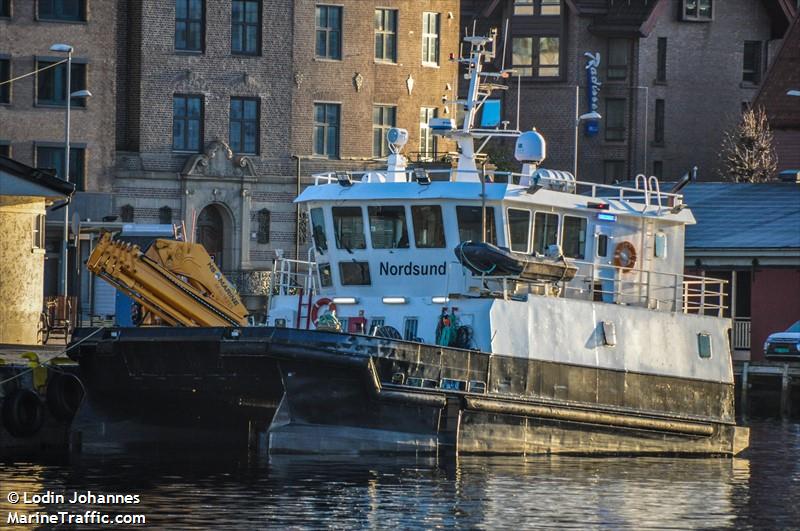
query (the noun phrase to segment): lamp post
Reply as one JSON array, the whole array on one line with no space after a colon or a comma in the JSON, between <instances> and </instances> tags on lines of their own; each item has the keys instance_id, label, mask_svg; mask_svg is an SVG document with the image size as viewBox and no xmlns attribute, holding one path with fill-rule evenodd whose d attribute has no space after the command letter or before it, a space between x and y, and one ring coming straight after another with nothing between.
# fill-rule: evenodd
<instances>
[{"instance_id":1,"label":"lamp post","mask_svg":"<svg viewBox=\"0 0 800 531\"><path fill-rule=\"evenodd\" d=\"M65 113L65 142L63 180L70 182L69 172L70 160L70 134L71 100L74 97L90 97L91 93L87 90L82 90L71 93L71 69L72 55L74 50L72 46L65 44L55 44L50 47L50 51L67 54L65 93L66 98ZM62 256L62 267L61 292L64 298L65 309L68 295L68 275L69 271L68 260L69 218L69 204L64 206L64 226L61 258Z\"/></svg>"}]
</instances>

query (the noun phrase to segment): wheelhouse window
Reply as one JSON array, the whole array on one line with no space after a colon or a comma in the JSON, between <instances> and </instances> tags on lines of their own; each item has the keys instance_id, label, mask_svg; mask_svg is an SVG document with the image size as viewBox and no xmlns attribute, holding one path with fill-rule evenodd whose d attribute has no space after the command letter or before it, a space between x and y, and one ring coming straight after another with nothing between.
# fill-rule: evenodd
<instances>
[{"instance_id":1,"label":"wheelhouse window","mask_svg":"<svg viewBox=\"0 0 800 531\"><path fill-rule=\"evenodd\" d=\"M456 210L459 232L459 237L461 242L468 241L478 242L485 241L492 244L496 244L496 236L494 207L485 207L485 239L481 239L481 227L482 223L480 206L457 206Z\"/></svg>"},{"instance_id":2,"label":"wheelhouse window","mask_svg":"<svg viewBox=\"0 0 800 531\"><path fill-rule=\"evenodd\" d=\"M605 139L608 141L624 141L626 132L625 121L625 113L626 99L608 98L606 101L605 126Z\"/></svg>"},{"instance_id":3,"label":"wheelhouse window","mask_svg":"<svg viewBox=\"0 0 800 531\"><path fill-rule=\"evenodd\" d=\"M439 66L439 42L440 20L440 14L433 12L423 12L423 19L422 44L422 61L423 65L434 66Z\"/></svg>"},{"instance_id":4,"label":"wheelhouse window","mask_svg":"<svg viewBox=\"0 0 800 531\"><path fill-rule=\"evenodd\" d=\"M38 145L36 148L36 165L38 168L55 170L57 176L61 179L65 179L64 168L64 158L65 150L63 145L51 145L46 146ZM77 191L83 191L85 188L85 148L70 146L69 181L75 183Z\"/></svg>"},{"instance_id":5,"label":"wheelhouse window","mask_svg":"<svg viewBox=\"0 0 800 531\"><path fill-rule=\"evenodd\" d=\"M10 59L6 57L0 57L0 83L10 80ZM0 104L8 104L11 100L11 84L7 83L0 86Z\"/></svg>"},{"instance_id":6,"label":"wheelhouse window","mask_svg":"<svg viewBox=\"0 0 800 531\"><path fill-rule=\"evenodd\" d=\"M36 101L37 105L66 106L67 91L66 82L66 62L41 71L36 74L37 84ZM86 64L77 62L73 59L71 68L70 93L86 89ZM71 98L71 107L86 107L86 98ZM38 60L36 69L41 69L55 64L59 61L48 61Z\"/></svg>"},{"instance_id":7,"label":"wheelhouse window","mask_svg":"<svg viewBox=\"0 0 800 531\"><path fill-rule=\"evenodd\" d=\"M354 249L366 249L366 241L364 233L364 225L362 211L362 207L333 207L332 210L336 242L337 248L351 251Z\"/></svg>"},{"instance_id":8,"label":"wheelhouse window","mask_svg":"<svg viewBox=\"0 0 800 531\"><path fill-rule=\"evenodd\" d=\"M374 22L375 38L375 60L380 61L393 63L397 63L397 15L398 11L393 9L376 9Z\"/></svg>"},{"instance_id":9,"label":"wheelhouse window","mask_svg":"<svg viewBox=\"0 0 800 531\"><path fill-rule=\"evenodd\" d=\"M38 0L38 20L75 21L86 21L86 0Z\"/></svg>"},{"instance_id":10,"label":"wheelhouse window","mask_svg":"<svg viewBox=\"0 0 800 531\"><path fill-rule=\"evenodd\" d=\"M608 235L602 234L597 235L596 249L596 253L597 257L608 257Z\"/></svg>"},{"instance_id":11,"label":"wheelhouse window","mask_svg":"<svg viewBox=\"0 0 800 531\"><path fill-rule=\"evenodd\" d=\"M258 153L259 145L259 101L254 98L231 98L230 106L229 131L230 147L235 153L254 154Z\"/></svg>"},{"instance_id":12,"label":"wheelhouse window","mask_svg":"<svg viewBox=\"0 0 800 531\"><path fill-rule=\"evenodd\" d=\"M560 73L560 38L555 36L541 36L539 37L516 37L512 39L512 64L517 75L524 77L545 78L558 77Z\"/></svg>"},{"instance_id":13,"label":"wheelhouse window","mask_svg":"<svg viewBox=\"0 0 800 531\"><path fill-rule=\"evenodd\" d=\"M369 266L368 262L351 261L349 262L340 262L339 266L340 270L341 285L371 285L371 280Z\"/></svg>"},{"instance_id":14,"label":"wheelhouse window","mask_svg":"<svg viewBox=\"0 0 800 531\"><path fill-rule=\"evenodd\" d=\"M631 41L627 39L615 38L611 38L608 42L607 80L625 80L628 75L630 48Z\"/></svg>"},{"instance_id":15,"label":"wheelhouse window","mask_svg":"<svg viewBox=\"0 0 800 531\"><path fill-rule=\"evenodd\" d=\"M419 155L421 161L431 161L436 157L437 151L437 138L432 132L429 126L430 120L438 116L438 109L434 107L422 107L420 110L420 132Z\"/></svg>"},{"instance_id":16,"label":"wheelhouse window","mask_svg":"<svg viewBox=\"0 0 800 531\"><path fill-rule=\"evenodd\" d=\"M251 55L260 55L261 18L261 0L232 0L231 25L231 49L234 54Z\"/></svg>"},{"instance_id":17,"label":"wheelhouse window","mask_svg":"<svg viewBox=\"0 0 800 531\"><path fill-rule=\"evenodd\" d=\"M319 270L320 282L322 287L329 287L333 285L332 274L330 264L326 263L320 263L319 266Z\"/></svg>"},{"instance_id":18,"label":"wheelhouse window","mask_svg":"<svg viewBox=\"0 0 800 531\"><path fill-rule=\"evenodd\" d=\"M558 234L558 215L550 213L536 212L534 220L534 245L533 252L540 254L545 254L549 246L557 244Z\"/></svg>"},{"instance_id":19,"label":"wheelhouse window","mask_svg":"<svg viewBox=\"0 0 800 531\"><path fill-rule=\"evenodd\" d=\"M713 17L713 0L682 0L683 4L683 20L690 21L711 21Z\"/></svg>"},{"instance_id":20,"label":"wheelhouse window","mask_svg":"<svg viewBox=\"0 0 800 531\"><path fill-rule=\"evenodd\" d=\"M325 223L323 210L320 208L312 208L310 212L312 231L312 236L316 249L320 252L325 252L328 248Z\"/></svg>"},{"instance_id":21,"label":"wheelhouse window","mask_svg":"<svg viewBox=\"0 0 800 531\"><path fill-rule=\"evenodd\" d=\"M397 110L396 106L376 105L373 108L373 157L387 157L389 153L387 134L390 129L396 125L396 118Z\"/></svg>"},{"instance_id":22,"label":"wheelhouse window","mask_svg":"<svg viewBox=\"0 0 800 531\"><path fill-rule=\"evenodd\" d=\"M187 95L175 95L173 99L173 151L199 152L203 133L203 102L201 96Z\"/></svg>"},{"instance_id":23,"label":"wheelhouse window","mask_svg":"<svg viewBox=\"0 0 800 531\"><path fill-rule=\"evenodd\" d=\"M761 81L761 41L746 41L744 44L743 61L742 81L746 83L757 84Z\"/></svg>"},{"instance_id":24,"label":"wheelhouse window","mask_svg":"<svg viewBox=\"0 0 800 531\"><path fill-rule=\"evenodd\" d=\"M330 158L338 157L339 153L339 138L340 108L340 104L318 103L314 103L314 145L313 154L319 156L326 156Z\"/></svg>"},{"instance_id":25,"label":"wheelhouse window","mask_svg":"<svg viewBox=\"0 0 800 531\"><path fill-rule=\"evenodd\" d=\"M507 210L509 231L510 247L513 252L525 253L529 253L531 218L531 212L527 210L511 209Z\"/></svg>"},{"instance_id":26,"label":"wheelhouse window","mask_svg":"<svg viewBox=\"0 0 800 531\"><path fill-rule=\"evenodd\" d=\"M368 211L372 249L384 249L405 248L409 248L409 242L406 223L405 208L402 206L369 206Z\"/></svg>"},{"instance_id":27,"label":"wheelhouse window","mask_svg":"<svg viewBox=\"0 0 800 531\"><path fill-rule=\"evenodd\" d=\"M316 5L316 47L315 52L317 58L337 60L341 60L341 40L342 18L342 7L338 6L322 5Z\"/></svg>"},{"instance_id":28,"label":"wheelhouse window","mask_svg":"<svg viewBox=\"0 0 800 531\"><path fill-rule=\"evenodd\" d=\"M441 207L436 205L411 206L412 220L415 238L415 244L417 248L445 248L446 244Z\"/></svg>"},{"instance_id":29,"label":"wheelhouse window","mask_svg":"<svg viewBox=\"0 0 800 531\"><path fill-rule=\"evenodd\" d=\"M583 260L585 255L587 224L587 219L582 217L564 216L563 222L562 249L565 257Z\"/></svg>"},{"instance_id":30,"label":"wheelhouse window","mask_svg":"<svg viewBox=\"0 0 800 531\"><path fill-rule=\"evenodd\" d=\"M205 12L204 0L175 0L175 50L180 51L199 52L203 51L204 40Z\"/></svg>"}]
</instances>

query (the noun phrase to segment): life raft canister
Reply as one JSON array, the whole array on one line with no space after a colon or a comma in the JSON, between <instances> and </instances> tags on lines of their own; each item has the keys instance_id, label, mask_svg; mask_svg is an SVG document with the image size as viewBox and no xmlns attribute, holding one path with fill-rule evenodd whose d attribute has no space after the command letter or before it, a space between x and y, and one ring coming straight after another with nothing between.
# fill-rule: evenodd
<instances>
[{"instance_id":1,"label":"life raft canister","mask_svg":"<svg viewBox=\"0 0 800 531\"><path fill-rule=\"evenodd\" d=\"M310 318L312 323L316 325L318 318L319 312L323 307L327 306L329 311L333 312L336 311L336 307L332 300L328 298L321 298L315 303L311 309Z\"/></svg>"},{"instance_id":2,"label":"life raft canister","mask_svg":"<svg viewBox=\"0 0 800 531\"><path fill-rule=\"evenodd\" d=\"M44 420L44 407L37 393L29 389L17 389L5 398L2 405L2 417L3 425L10 434L15 437L29 437L35 435L42 427Z\"/></svg>"},{"instance_id":3,"label":"life raft canister","mask_svg":"<svg viewBox=\"0 0 800 531\"><path fill-rule=\"evenodd\" d=\"M621 268L623 272L628 272L632 270L636 264L637 254L635 246L630 241L621 241L615 248L614 257L613 262L614 266Z\"/></svg>"}]
</instances>

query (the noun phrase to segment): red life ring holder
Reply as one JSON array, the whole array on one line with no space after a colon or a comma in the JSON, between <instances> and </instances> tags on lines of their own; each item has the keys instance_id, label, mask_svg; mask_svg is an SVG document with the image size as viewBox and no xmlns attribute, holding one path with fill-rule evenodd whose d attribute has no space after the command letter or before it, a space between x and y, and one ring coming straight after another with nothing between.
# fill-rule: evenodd
<instances>
[{"instance_id":1,"label":"red life ring holder","mask_svg":"<svg viewBox=\"0 0 800 531\"><path fill-rule=\"evenodd\" d=\"M634 268L637 258L637 254L635 246L630 241L622 241L615 248L613 264L624 272L629 272Z\"/></svg>"},{"instance_id":2,"label":"red life ring holder","mask_svg":"<svg viewBox=\"0 0 800 531\"><path fill-rule=\"evenodd\" d=\"M312 323L316 324L318 317L319 312L322 307L327 306L329 311L335 311L336 307L332 300L328 298L321 298L314 304L311 310L310 317Z\"/></svg>"}]
</instances>

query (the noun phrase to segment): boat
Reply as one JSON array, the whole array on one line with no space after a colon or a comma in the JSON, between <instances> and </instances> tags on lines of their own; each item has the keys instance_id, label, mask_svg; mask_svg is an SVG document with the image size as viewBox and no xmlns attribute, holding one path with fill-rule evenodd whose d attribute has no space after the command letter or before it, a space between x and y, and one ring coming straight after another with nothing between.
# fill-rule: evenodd
<instances>
[{"instance_id":1,"label":"boat","mask_svg":"<svg viewBox=\"0 0 800 531\"><path fill-rule=\"evenodd\" d=\"M276 259L267 324L276 333L268 349L280 369L284 393L267 433L271 453L430 453L529 454L535 453L735 455L748 446L748 431L735 423L733 374L729 344L730 320L723 317L725 281L683 274L684 229L695 221L679 193L661 191L657 178L640 175L630 187L577 181L570 173L545 169L546 142L537 131L475 125L480 108L511 72L484 72L484 65L495 57L496 35L468 37L469 55L459 59L469 78L468 95L455 103L464 109L463 124L441 118L431 121L431 129L459 144L458 166L450 170L408 169L401 152L405 131L390 131L391 152L385 172L323 172L296 200L308 215L314 244L309 261ZM513 140L521 173L479 170L480 149L491 139ZM293 342L278 339L292 330Z\"/></svg>"}]
</instances>

